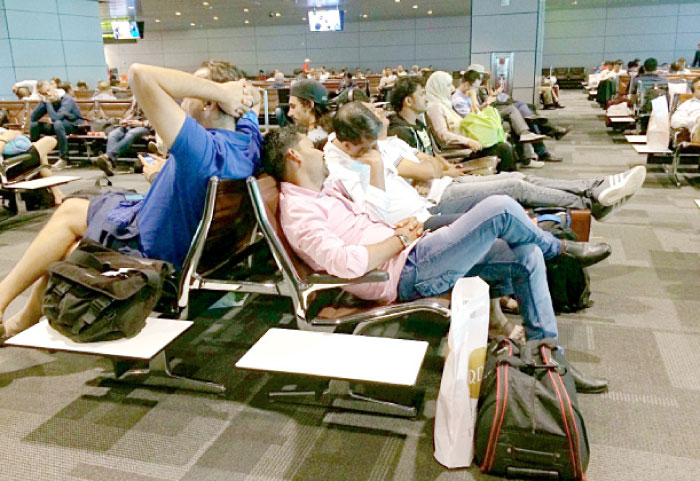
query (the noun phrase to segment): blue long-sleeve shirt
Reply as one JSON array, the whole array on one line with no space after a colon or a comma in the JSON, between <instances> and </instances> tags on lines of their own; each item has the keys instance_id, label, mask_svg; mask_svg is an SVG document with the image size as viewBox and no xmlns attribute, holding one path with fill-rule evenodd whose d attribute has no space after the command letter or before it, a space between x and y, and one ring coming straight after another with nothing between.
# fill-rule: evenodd
<instances>
[{"instance_id":1,"label":"blue long-sleeve shirt","mask_svg":"<svg viewBox=\"0 0 700 481\"><path fill-rule=\"evenodd\" d=\"M68 95L64 95L59 101L54 103L48 102L40 102L31 114L31 121L36 122L47 113L52 122L59 120L63 120L75 125L78 125L82 120L80 108L72 97Z\"/></svg>"}]
</instances>

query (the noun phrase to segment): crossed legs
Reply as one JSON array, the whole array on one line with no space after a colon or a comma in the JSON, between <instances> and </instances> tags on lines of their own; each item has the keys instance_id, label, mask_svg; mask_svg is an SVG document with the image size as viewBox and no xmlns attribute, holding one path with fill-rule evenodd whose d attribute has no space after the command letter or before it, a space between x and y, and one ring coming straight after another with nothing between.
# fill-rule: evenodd
<instances>
[{"instance_id":1,"label":"crossed legs","mask_svg":"<svg viewBox=\"0 0 700 481\"><path fill-rule=\"evenodd\" d=\"M63 259L86 232L89 200L71 198L65 201L54 213L51 218L27 249L19 261L0 284L0 318L3 322L6 336L11 336L35 324L40 319L42 296L47 283L46 273L48 266L52 263ZM33 284L34 286L28 302L19 313L7 320L3 320L4 312L11 302Z\"/></svg>"}]
</instances>

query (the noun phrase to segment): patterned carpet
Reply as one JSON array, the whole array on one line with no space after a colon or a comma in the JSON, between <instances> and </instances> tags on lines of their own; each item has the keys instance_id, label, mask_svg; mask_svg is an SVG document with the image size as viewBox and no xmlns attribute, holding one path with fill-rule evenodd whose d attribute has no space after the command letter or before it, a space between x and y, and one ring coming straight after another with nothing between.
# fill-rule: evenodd
<instances>
[{"instance_id":1,"label":"patterned carpet","mask_svg":"<svg viewBox=\"0 0 700 481\"><path fill-rule=\"evenodd\" d=\"M242 308L210 309L198 317L195 326L171 348L182 370L226 384L229 392L223 396L119 386L103 381L103 373L111 371L110 363L100 358L11 348L0 349L0 445L4 448L0 480L43 480L152 481L160 480L295 481L367 480L426 481L493 480L473 468L448 472L432 458L432 429L441 365L443 327L415 320L402 327L401 336L427 339L431 346L418 383L427 392L422 413L417 421L331 411L321 408L269 403L265 392L291 379L236 370L232 365L269 327L290 322L289 305L284 299L257 296ZM611 390L608 394L579 396L592 448L587 478L591 481L697 481L700 477L700 295L700 210L692 200L700 197L697 181L675 189L660 168L651 167L643 190L607 223L593 223L593 236L611 243L615 252L609 259L590 269L594 305L583 312L559 316L561 339L569 358L585 371L610 378ZM559 142L547 142L566 162L546 165L539 175L574 179L617 172L644 161L620 136L606 132L599 111L578 92L564 92L565 109L547 113L559 123L573 125L573 132ZM7 274L46 217L0 231L0 276ZM134 175L118 176L117 185L144 189L147 185ZM99 175L95 170L74 170L86 179L69 189L86 187ZM18 309L20 300L10 307L7 316Z\"/></svg>"}]
</instances>

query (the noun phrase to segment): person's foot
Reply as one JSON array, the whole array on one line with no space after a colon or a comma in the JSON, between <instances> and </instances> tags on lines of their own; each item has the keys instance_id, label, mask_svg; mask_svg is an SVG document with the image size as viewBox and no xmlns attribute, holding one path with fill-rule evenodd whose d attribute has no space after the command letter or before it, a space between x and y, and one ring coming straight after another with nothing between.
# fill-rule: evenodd
<instances>
[{"instance_id":1,"label":"person's foot","mask_svg":"<svg viewBox=\"0 0 700 481\"><path fill-rule=\"evenodd\" d=\"M533 133L533 132L528 131L523 133L519 136L519 141L522 143L537 142L535 141L541 140L545 138L545 137L546 136Z\"/></svg>"},{"instance_id":2,"label":"person's foot","mask_svg":"<svg viewBox=\"0 0 700 481\"><path fill-rule=\"evenodd\" d=\"M553 132L552 136L555 140L559 140L569 133L571 129L566 127L556 127Z\"/></svg>"},{"instance_id":3,"label":"person's foot","mask_svg":"<svg viewBox=\"0 0 700 481\"><path fill-rule=\"evenodd\" d=\"M582 393L594 394L603 393L608 390L608 383L607 379L587 375L582 372L569 363L568 371L572 374L577 392Z\"/></svg>"},{"instance_id":4,"label":"person's foot","mask_svg":"<svg viewBox=\"0 0 700 481\"><path fill-rule=\"evenodd\" d=\"M159 153L158 147L156 143L152 141L149 141L148 144L148 150L150 153L157 154Z\"/></svg>"},{"instance_id":5,"label":"person's foot","mask_svg":"<svg viewBox=\"0 0 700 481\"><path fill-rule=\"evenodd\" d=\"M506 336L514 341L524 343L527 339L523 326L508 319L502 312L500 304L500 299L491 299L490 304L489 334L493 336L502 335Z\"/></svg>"},{"instance_id":6,"label":"person's foot","mask_svg":"<svg viewBox=\"0 0 700 481\"><path fill-rule=\"evenodd\" d=\"M108 176L114 176L113 168L114 170L114 165L111 160L106 154L103 154L94 159L93 163L99 168Z\"/></svg>"},{"instance_id":7,"label":"person's foot","mask_svg":"<svg viewBox=\"0 0 700 481\"><path fill-rule=\"evenodd\" d=\"M558 103L554 104L555 108L560 109L562 109L566 107L560 104L561 103Z\"/></svg>"},{"instance_id":8,"label":"person's foot","mask_svg":"<svg viewBox=\"0 0 700 481\"><path fill-rule=\"evenodd\" d=\"M553 104L547 104L549 105L544 105L543 110L555 110L557 107Z\"/></svg>"},{"instance_id":9,"label":"person's foot","mask_svg":"<svg viewBox=\"0 0 700 481\"><path fill-rule=\"evenodd\" d=\"M595 264L603 260L611 255L611 246L606 243L579 242L568 240L562 240L560 254L577 260L582 267L587 267Z\"/></svg>"},{"instance_id":10,"label":"person's foot","mask_svg":"<svg viewBox=\"0 0 700 481\"><path fill-rule=\"evenodd\" d=\"M539 158L541 161L546 162L551 162L558 163L563 161L563 158L554 156L552 154L548 153L547 155L541 156Z\"/></svg>"},{"instance_id":11,"label":"person's foot","mask_svg":"<svg viewBox=\"0 0 700 481\"><path fill-rule=\"evenodd\" d=\"M637 166L623 173L607 176L601 184L593 190L592 196L594 201L603 206L612 206L620 200L633 195L643 185L646 175L646 168L643 166Z\"/></svg>"},{"instance_id":12,"label":"person's foot","mask_svg":"<svg viewBox=\"0 0 700 481\"><path fill-rule=\"evenodd\" d=\"M63 158L64 157L59 157L59 160L54 163L51 167L52 170L61 170L67 166L68 164L67 159Z\"/></svg>"},{"instance_id":13,"label":"person's foot","mask_svg":"<svg viewBox=\"0 0 700 481\"><path fill-rule=\"evenodd\" d=\"M598 221L604 221L610 218L614 212L615 212L631 198L631 195L620 200L614 204L609 206L604 206L598 203L594 203L591 208L591 215Z\"/></svg>"},{"instance_id":14,"label":"person's foot","mask_svg":"<svg viewBox=\"0 0 700 481\"><path fill-rule=\"evenodd\" d=\"M541 161L534 159L529 159L528 163L523 163L522 166L524 168L540 168L544 167L545 163Z\"/></svg>"},{"instance_id":15,"label":"person's foot","mask_svg":"<svg viewBox=\"0 0 700 481\"><path fill-rule=\"evenodd\" d=\"M37 323L41 316L41 312L37 313L28 314L24 312L19 312L10 318L2 322L2 326L4 330L3 340L8 339L25 330Z\"/></svg>"}]
</instances>

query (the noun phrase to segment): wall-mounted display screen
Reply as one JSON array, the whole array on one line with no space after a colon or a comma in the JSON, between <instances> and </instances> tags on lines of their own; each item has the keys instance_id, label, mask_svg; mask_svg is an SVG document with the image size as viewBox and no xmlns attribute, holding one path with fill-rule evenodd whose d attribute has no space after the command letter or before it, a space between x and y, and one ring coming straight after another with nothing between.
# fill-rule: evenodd
<instances>
[{"instance_id":1,"label":"wall-mounted display screen","mask_svg":"<svg viewBox=\"0 0 700 481\"><path fill-rule=\"evenodd\" d=\"M121 18L115 18L108 20L101 21L103 40L112 41L134 41L142 38L138 24L133 18L125 17Z\"/></svg>"},{"instance_id":2,"label":"wall-mounted display screen","mask_svg":"<svg viewBox=\"0 0 700 481\"><path fill-rule=\"evenodd\" d=\"M343 29L343 12L337 9L316 9L318 10L309 11L308 14L309 29L313 32L342 31Z\"/></svg>"}]
</instances>

